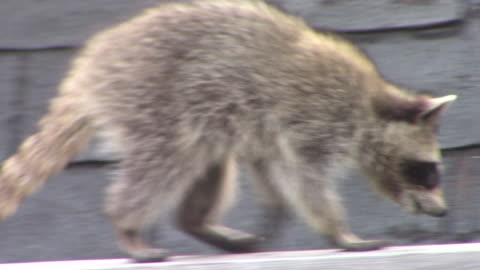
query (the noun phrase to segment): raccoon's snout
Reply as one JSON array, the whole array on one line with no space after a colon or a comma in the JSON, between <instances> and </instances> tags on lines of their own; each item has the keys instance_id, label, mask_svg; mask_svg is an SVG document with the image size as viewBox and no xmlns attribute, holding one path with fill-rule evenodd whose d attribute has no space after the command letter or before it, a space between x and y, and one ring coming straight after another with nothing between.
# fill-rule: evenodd
<instances>
[{"instance_id":1,"label":"raccoon's snout","mask_svg":"<svg viewBox=\"0 0 480 270\"><path fill-rule=\"evenodd\" d=\"M424 209L419 201L413 198L411 199L413 200L415 209L414 212L420 214L424 214L429 215L435 217L443 217L447 215L448 214L448 210L445 206L445 208L438 208L433 211Z\"/></svg>"},{"instance_id":2,"label":"raccoon's snout","mask_svg":"<svg viewBox=\"0 0 480 270\"><path fill-rule=\"evenodd\" d=\"M408 207L413 213L420 214L424 214L429 215L435 217L443 217L447 215L448 211L442 192L439 188L432 189L434 190L412 191L408 192Z\"/></svg>"},{"instance_id":3,"label":"raccoon's snout","mask_svg":"<svg viewBox=\"0 0 480 270\"><path fill-rule=\"evenodd\" d=\"M444 209L440 211L435 213L431 213L432 216L437 217L443 217L447 216L448 212L448 210L446 209Z\"/></svg>"}]
</instances>

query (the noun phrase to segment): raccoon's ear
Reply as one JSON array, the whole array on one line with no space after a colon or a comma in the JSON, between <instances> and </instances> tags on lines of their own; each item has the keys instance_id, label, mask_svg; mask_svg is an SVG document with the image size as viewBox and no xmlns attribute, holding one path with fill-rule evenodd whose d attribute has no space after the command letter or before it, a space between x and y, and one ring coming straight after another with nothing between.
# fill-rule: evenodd
<instances>
[{"instance_id":1,"label":"raccoon's ear","mask_svg":"<svg viewBox=\"0 0 480 270\"><path fill-rule=\"evenodd\" d=\"M378 115L380 117L387 120L399 121L403 121L411 123L414 123L418 121L420 115L429 110L426 108L433 108L431 98L424 96L417 96L409 94L394 87L389 87L382 91L377 92L373 98L373 103L374 109Z\"/></svg>"},{"instance_id":2,"label":"raccoon's ear","mask_svg":"<svg viewBox=\"0 0 480 270\"><path fill-rule=\"evenodd\" d=\"M405 121L411 123L419 123L436 125L442 113L449 103L453 102L457 97L456 95L450 95L442 97L434 98L426 96L416 96L404 93L396 88L391 87L384 91L377 93L374 98L374 108L380 117L385 119L397 121Z\"/></svg>"},{"instance_id":3,"label":"raccoon's ear","mask_svg":"<svg viewBox=\"0 0 480 270\"><path fill-rule=\"evenodd\" d=\"M457 95L448 95L441 97L434 98L426 97L422 97L422 111L418 114L418 119L425 123L428 123L433 125L437 125L442 112L446 109L448 104L449 104L457 99Z\"/></svg>"}]
</instances>

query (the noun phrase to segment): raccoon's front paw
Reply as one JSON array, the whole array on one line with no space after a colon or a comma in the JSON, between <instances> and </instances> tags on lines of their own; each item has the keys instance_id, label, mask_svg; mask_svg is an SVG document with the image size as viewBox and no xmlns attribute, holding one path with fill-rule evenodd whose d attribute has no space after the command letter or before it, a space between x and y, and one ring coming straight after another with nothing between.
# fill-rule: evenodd
<instances>
[{"instance_id":1,"label":"raccoon's front paw","mask_svg":"<svg viewBox=\"0 0 480 270\"><path fill-rule=\"evenodd\" d=\"M380 249L389 245L389 242L384 240L366 240L362 239L351 233L344 233L337 236L334 240L335 244L346 251L367 251Z\"/></svg>"},{"instance_id":2,"label":"raccoon's front paw","mask_svg":"<svg viewBox=\"0 0 480 270\"><path fill-rule=\"evenodd\" d=\"M170 251L166 249L154 248L141 248L143 249L138 249L134 251L129 254L135 262L141 263L152 262L158 262L165 261L170 255Z\"/></svg>"}]
</instances>

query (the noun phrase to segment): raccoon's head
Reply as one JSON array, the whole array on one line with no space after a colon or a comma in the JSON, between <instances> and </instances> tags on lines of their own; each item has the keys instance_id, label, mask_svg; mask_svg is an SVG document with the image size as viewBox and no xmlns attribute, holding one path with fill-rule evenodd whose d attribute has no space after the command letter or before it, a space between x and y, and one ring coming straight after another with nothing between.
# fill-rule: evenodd
<instances>
[{"instance_id":1,"label":"raccoon's head","mask_svg":"<svg viewBox=\"0 0 480 270\"><path fill-rule=\"evenodd\" d=\"M396 202L411 212L418 214L425 214L438 217L446 215L447 207L440 186L441 156L436 134L440 116L448 104L457 98L453 95L437 98L433 98L422 96L411 98L407 103L400 103L385 101L377 112L379 119L378 126L367 132L362 144L359 158L361 166L367 173L378 191L382 194ZM400 106L393 108L388 108L384 106Z\"/></svg>"}]
</instances>

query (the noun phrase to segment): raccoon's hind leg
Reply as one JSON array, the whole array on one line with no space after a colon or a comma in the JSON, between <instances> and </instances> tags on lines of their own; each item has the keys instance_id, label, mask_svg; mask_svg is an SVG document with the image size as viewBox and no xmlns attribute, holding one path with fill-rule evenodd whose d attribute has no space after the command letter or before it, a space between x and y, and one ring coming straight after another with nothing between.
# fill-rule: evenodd
<instances>
[{"instance_id":1,"label":"raccoon's hind leg","mask_svg":"<svg viewBox=\"0 0 480 270\"><path fill-rule=\"evenodd\" d=\"M160 261L165 260L169 254L168 250L151 247L143 237L145 233L160 213L165 212L181 199L181 195L193 182L198 169L195 162L186 162L172 151L164 146L157 147L154 152L150 149L142 150L131 145L132 149L124 159L114 181L107 191L105 211L112 221L118 243L132 258L139 262ZM168 158L163 158L163 155L168 155Z\"/></svg>"},{"instance_id":2,"label":"raccoon's hind leg","mask_svg":"<svg viewBox=\"0 0 480 270\"><path fill-rule=\"evenodd\" d=\"M134 173L127 167L121 171L107 191L105 211L110 218L114 226L115 237L120 247L127 252L129 256L138 262L144 262L163 261L170 255L169 251L165 249L154 248L144 239L144 235L154 221L154 219L165 207L160 201L157 207L159 209L153 209L154 201L158 202L158 199L162 196L168 197L167 191L149 184L146 177L131 178ZM128 162L124 162L124 166L128 166ZM165 197L165 203L169 200Z\"/></svg>"},{"instance_id":3,"label":"raccoon's hind leg","mask_svg":"<svg viewBox=\"0 0 480 270\"><path fill-rule=\"evenodd\" d=\"M178 225L186 232L200 240L227 251L234 252L245 252L253 250L257 245L260 239L253 235L227 227L220 225L219 221L233 199L236 179L236 169L234 157L230 156L225 160L219 163L213 164L208 168L202 177L198 178L190 189L185 195L185 197L178 210Z\"/></svg>"}]
</instances>

